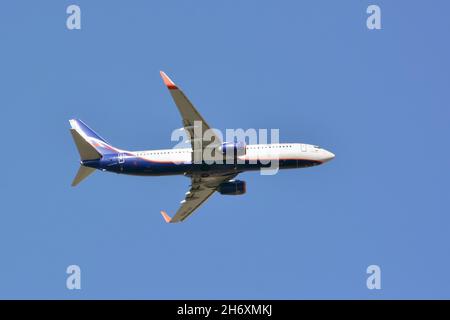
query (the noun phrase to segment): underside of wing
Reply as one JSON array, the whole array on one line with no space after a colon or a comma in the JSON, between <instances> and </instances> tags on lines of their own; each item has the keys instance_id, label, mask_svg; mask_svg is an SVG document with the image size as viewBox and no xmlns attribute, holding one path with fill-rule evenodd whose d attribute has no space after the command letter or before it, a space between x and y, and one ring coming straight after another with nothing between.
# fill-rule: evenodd
<instances>
[{"instance_id":1,"label":"underside of wing","mask_svg":"<svg viewBox=\"0 0 450 320\"><path fill-rule=\"evenodd\" d=\"M203 152L203 149L208 146L219 146L222 142L219 136L214 132L186 96L165 73L161 71L160 73L163 80L169 90L174 101L181 115L183 126L188 135L193 151L193 159L200 159L198 153Z\"/></svg>"},{"instance_id":2,"label":"underside of wing","mask_svg":"<svg viewBox=\"0 0 450 320\"><path fill-rule=\"evenodd\" d=\"M229 180L234 178L237 174L229 174L227 175L206 177L194 176L191 177L191 185L190 189L186 194L185 199L181 202L181 206L173 217L171 219L165 211L160 211L166 222L170 223L181 222L185 220L188 217L210 197L216 191L218 186L222 183Z\"/></svg>"}]
</instances>

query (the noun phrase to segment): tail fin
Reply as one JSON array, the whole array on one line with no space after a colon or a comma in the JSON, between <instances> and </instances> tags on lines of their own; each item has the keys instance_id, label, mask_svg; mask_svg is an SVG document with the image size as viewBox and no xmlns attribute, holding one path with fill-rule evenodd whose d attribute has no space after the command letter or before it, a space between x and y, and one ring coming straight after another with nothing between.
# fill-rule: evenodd
<instances>
[{"instance_id":1,"label":"tail fin","mask_svg":"<svg viewBox=\"0 0 450 320\"><path fill-rule=\"evenodd\" d=\"M102 155L120 152L121 151L117 149L108 144L105 139L104 139L91 129L83 122L77 119L69 120L71 127L71 131L80 154L81 160L88 160L99 159ZM84 150L90 149L94 149L98 153L95 157L83 159L83 155L80 148L81 143L84 145ZM89 152L86 156L92 157L93 153ZM77 141L83 140L85 142L78 143ZM77 138L74 137L77 136Z\"/></svg>"},{"instance_id":2,"label":"tail fin","mask_svg":"<svg viewBox=\"0 0 450 320\"><path fill-rule=\"evenodd\" d=\"M111 146L101 137L80 120L73 119L69 120L71 127L71 133L79 153L81 161L100 159L105 154L115 153L121 151ZM84 179L96 170L95 169L81 165L72 183L72 186L76 186Z\"/></svg>"},{"instance_id":3,"label":"tail fin","mask_svg":"<svg viewBox=\"0 0 450 320\"><path fill-rule=\"evenodd\" d=\"M77 185L88 176L96 170L94 168L86 167L82 165L81 165L71 185L71 186L75 187Z\"/></svg>"}]
</instances>

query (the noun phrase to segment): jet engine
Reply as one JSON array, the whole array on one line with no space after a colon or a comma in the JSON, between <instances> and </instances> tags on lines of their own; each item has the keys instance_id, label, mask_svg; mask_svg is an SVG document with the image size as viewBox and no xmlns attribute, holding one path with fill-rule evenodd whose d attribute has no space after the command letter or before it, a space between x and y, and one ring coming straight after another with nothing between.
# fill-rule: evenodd
<instances>
[{"instance_id":1,"label":"jet engine","mask_svg":"<svg viewBox=\"0 0 450 320\"><path fill-rule=\"evenodd\" d=\"M245 181L237 180L231 180L231 181L220 184L218 188L219 193L223 195L241 195L245 193L246 193L246 183Z\"/></svg>"}]
</instances>

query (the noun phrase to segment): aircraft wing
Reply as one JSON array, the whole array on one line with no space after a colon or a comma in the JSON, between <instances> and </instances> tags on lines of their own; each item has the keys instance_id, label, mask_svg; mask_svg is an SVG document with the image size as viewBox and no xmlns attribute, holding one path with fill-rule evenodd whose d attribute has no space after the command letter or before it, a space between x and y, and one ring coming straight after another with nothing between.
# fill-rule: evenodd
<instances>
[{"instance_id":1,"label":"aircraft wing","mask_svg":"<svg viewBox=\"0 0 450 320\"><path fill-rule=\"evenodd\" d=\"M191 185L190 189L186 194L185 199L181 202L181 206L176 213L172 219L165 211L161 211L161 213L166 222L169 223L182 222L188 217L210 197L216 190L219 185L224 182L234 178L237 174L233 173L228 175L218 176L211 176L207 177L193 176L191 178Z\"/></svg>"},{"instance_id":2,"label":"aircraft wing","mask_svg":"<svg viewBox=\"0 0 450 320\"><path fill-rule=\"evenodd\" d=\"M182 117L183 129L188 132L193 152L193 159L202 159L198 153L202 152L208 145L213 146L219 146L222 142L219 136L212 131L210 127L193 105L180 89L175 84L162 70L160 73L165 85L167 86L178 109ZM204 136L204 133L209 129L210 136Z\"/></svg>"}]
</instances>

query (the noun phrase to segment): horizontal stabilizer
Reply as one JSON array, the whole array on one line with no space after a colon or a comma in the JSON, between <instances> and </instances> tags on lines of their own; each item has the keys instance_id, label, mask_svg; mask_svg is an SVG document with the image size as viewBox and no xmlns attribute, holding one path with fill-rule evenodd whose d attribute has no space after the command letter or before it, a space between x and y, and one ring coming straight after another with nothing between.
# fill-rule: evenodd
<instances>
[{"instance_id":1,"label":"horizontal stabilizer","mask_svg":"<svg viewBox=\"0 0 450 320\"><path fill-rule=\"evenodd\" d=\"M72 183L72 185L73 187L77 185L83 180L87 177L93 172L96 170L93 168L82 166L81 165Z\"/></svg>"},{"instance_id":2,"label":"horizontal stabilizer","mask_svg":"<svg viewBox=\"0 0 450 320\"><path fill-rule=\"evenodd\" d=\"M95 148L80 135L76 129L70 129L71 133L77 148L80 155L81 160L91 160L100 159L102 156Z\"/></svg>"}]
</instances>

